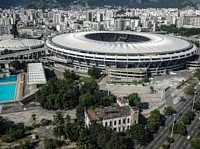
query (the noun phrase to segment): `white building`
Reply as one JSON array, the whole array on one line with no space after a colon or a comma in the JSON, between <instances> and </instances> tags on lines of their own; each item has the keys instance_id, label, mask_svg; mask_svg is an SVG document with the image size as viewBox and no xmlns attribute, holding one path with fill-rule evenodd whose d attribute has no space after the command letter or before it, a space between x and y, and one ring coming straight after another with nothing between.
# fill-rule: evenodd
<instances>
[{"instance_id":1,"label":"white building","mask_svg":"<svg viewBox=\"0 0 200 149\"><path fill-rule=\"evenodd\" d=\"M42 63L29 63L28 66L28 71L27 69L28 77L28 81L27 79L28 85L35 85L46 84L47 80L46 79L45 73Z\"/></svg>"},{"instance_id":2,"label":"white building","mask_svg":"<svg viewBox=\"0 0 200 149\"><path fill-rule=\"evenodd\" d=\"M90 127L88 126L94 121L101 124L105 127L109 127L114 130L118 132L123 132L130 128L130 126L134 125L138 123L139 115L139 110L140 109L131 107L124 102L124 100L118 101L118 105L114 107L108 106L110 107L105 107L101 109L86 109L85 112L85 123L86 127ZM119 103L122 101L123 103Z\"/></svg>"}]
</instances>

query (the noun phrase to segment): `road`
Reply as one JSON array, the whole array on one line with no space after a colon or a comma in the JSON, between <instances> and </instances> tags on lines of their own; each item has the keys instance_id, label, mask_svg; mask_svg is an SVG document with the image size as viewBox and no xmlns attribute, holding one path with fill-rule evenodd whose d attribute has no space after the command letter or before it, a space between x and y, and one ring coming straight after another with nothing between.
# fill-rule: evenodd
<instances>
[{"instance_id":1,"label":"road","mask_svg":"<svg viewBox=\"0 0 200 149\"><path fill-rule=\"evenodd\" d=\"M166 126L162 128L161 127L157 133L158 134L154 136L154 140L150 142L147 146L143 147L140 147L140 149L157 149L162 145L166 138L170 133L170 129L169 129L172 124L173 120L173 116L171 116L167 118L166 122ZM182 117L178 115L183 114L186 112L190 109L191 109L192 102L193 100L193 96L187 96L186 99L188 99L184 102L178 103L176 107L175 108L176 112L177 111L176 117L176 121L180 121L180 117ZM196 96L198 97L199 94L200 96L200 89L198 85L196 92L197 90L198 95Z\"/></svg>"},{"instance_id":2,"label":"road","mask_svg":"<svg viewBox=\"0 0 200 149\"><path fill-rule=\"evenodd\" d=\"M176 138L174 143L172 144L171 149L188 149L192 148L190 146L190 142L193 137L197 134L200 123L199 117L200 115L198 115L200 114L196 115L194 121L193 119L192 124L189 125L187 129L188 130L188 134L187 136L184 136L179 135L178 138ZM190 136L190 140L187 139L187 137L189 134Z\"/></svg>"}]
</instances>

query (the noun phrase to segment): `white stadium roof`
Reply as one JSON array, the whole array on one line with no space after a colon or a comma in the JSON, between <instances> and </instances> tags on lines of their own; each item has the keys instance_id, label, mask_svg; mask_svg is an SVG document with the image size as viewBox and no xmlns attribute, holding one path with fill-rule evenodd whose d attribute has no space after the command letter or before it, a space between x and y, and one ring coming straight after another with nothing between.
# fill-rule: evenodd
<instances>
[{"instance_id":1,"label":"white stadium roof","mask_svg":"<svg viewBox=\"0 0 200 149\"><path fill-rule=\"evenodd\" d=\"M45 73L44 70L42 63L29 63L28 66L28 83L29 85L34 84L45 84L47 82L46 79Z\"/></svg>"},{"instance_id":2,"label":"white stadium roof","mask_svg":"<svg viewBox=\"0 0 200 149\"><path fill-rule=\"evenodd\" d=\"M110 53L129 54L139 54L144 53L142 54L161 53L168 53L181 51L188 48L192 46L192 44L191 43L181 39L170 36L148 33L140 33L128 31L101 31L97 32L86 32L72 33L59 35L52 38L52 42L57 45L63 47L67 49L74 49L82 51L94 52L99 53ZM110 42L93 40L85 37L85 35L89 34L93 34L94 33L112 33L125 34L129 34L141 36L146 37L150 39L149 41L139 42Z\"/></svg>"},{"instance_id":3,"label":"white stadium roof","mask_svg":"<svg viewBox=\"0 0 200 149\"><path fill-rule=\"evenodd\" d=\"M39 46L43 44L44 44L44 42L40 40L32 39L6 39L8 40L4 40L0 41L0 51L5 49L12 50L20 50L26 48L32 47Z\"/></svg>"}]
</instances>

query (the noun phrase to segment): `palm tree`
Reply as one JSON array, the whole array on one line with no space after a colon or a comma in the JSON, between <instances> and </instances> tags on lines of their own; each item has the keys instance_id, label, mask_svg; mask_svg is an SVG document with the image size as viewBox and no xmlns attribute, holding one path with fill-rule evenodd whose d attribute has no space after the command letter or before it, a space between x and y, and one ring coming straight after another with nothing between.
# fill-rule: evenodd
<instances>
[{"instance_id":1,"label":"palm tree","mask_svg":"<svg viewBox=\"0 0 200 149\"><path fill-rule=\"evenodd\" d=\"M60 125L60 126L55 127L53 130L54 137L55 135L58 139L62 137L63 135L65 139L66 137L66 135L64 129L64 125Z\"/></svg>"},{"instance_id":2,"label":"palm tree","mask_svg":"<svg viewBox=\"0 0 200 149\"><path fill-rule=\"evenodd\" d=\"M54 120L53 124L58 126L63 125L65 121L64 118L62 111L57 111L55 115L54 116Z\"/></svg>"},{"instance_id":3,"label":"palm tree","mask_svg":"<svg viewBox=\"0 0 200 149\"><path fill-rule=\"evenodd\" d=\"M65 118L65 119L68 124L71 120L71 118L69 114L67 114Z\"/></svg>"},{"instance_id":4,"label":"palm tree","mask_svg":"<svg viewBox=\"0 0 200 149\"><path fill-rule=\"evenodd\" d=\"M36 114L35 113L31 115L31 117L34 123L35 123L35 122L37 118Z\"/></svg>"}]
</instances>

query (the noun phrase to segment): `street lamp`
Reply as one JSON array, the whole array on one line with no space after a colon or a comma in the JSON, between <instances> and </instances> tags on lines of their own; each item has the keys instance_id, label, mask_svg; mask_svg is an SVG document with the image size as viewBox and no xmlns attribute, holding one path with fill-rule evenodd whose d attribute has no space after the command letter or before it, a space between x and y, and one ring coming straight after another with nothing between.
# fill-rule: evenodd
<instances>
[{"instance_id":1,"label":"street lamp","mask_svg":"<svg viewBox=\"0 0 200 149\"><path fill-rule=\"evenodd\" d=\"M197 92L194 93L194 94L192 106L192 111L194 111L194 105L197 94Z\"/></svg>"},{"instance_id":2,"label":"street lamp","mask_svg":"<svg viewBox=\"0 0 200 149\"><path fill-rule=\"evenodd\" d=\"M174 125L176 117L175 118L176 114L173 114L174 118L173 116L173 121L171 134L171 139L173 137Z\"/></svg>"}]
</instances>

